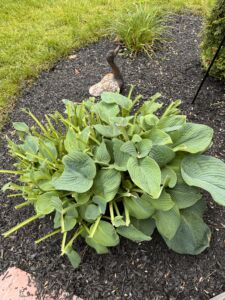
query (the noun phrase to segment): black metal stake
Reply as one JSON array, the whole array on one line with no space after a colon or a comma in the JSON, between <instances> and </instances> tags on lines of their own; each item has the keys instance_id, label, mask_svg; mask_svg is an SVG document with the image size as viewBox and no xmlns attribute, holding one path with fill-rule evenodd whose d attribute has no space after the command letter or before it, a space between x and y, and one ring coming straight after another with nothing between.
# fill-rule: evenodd
<instances>
[{"instance_id":1,"label":"black metal stake","mask_svg":"<svg viewBox=\"0 0 225 300\"><path fill-rule=\"evenodd\" d=\"M196 93L191 103L194 104L195 101L205 81L209 73L211 68L215 61L221 49L223 44L225 41L225 34L224 36L212 60L207 70L205 75L202 80Z\"/></svg>"}]
</instances>

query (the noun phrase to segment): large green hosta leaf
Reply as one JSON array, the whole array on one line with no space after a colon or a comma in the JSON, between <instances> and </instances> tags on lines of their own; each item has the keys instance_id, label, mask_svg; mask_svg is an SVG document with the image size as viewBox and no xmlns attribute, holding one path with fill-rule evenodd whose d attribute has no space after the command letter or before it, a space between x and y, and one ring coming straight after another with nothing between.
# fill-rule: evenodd
<instances>
[{"instance_id":1,"label":"large green hosta leaf","mask_svg":"<svg viewBox=\"0 0 225 300\"><path fill-rule=\"evenodd\" d=\"M182 178L181 171L181 163L184 158L185 157L190 154L188 154L184 152L177 152L175 157L172 161L171 160L167 166L173 170L176 174L177 178L177 183L184 183L183 176Z\"/></svg>"},{"instance_id":2,"label":"large green hosta leaf","mask_svg":"<svg viewBox=\"0 0 225 300\"><path fill-rule=\"evenodd\" d=\"M193 153L198 153L206 150L209 146L211 142L213 134L213 129L205 125L200 124L186 123L181 129L173 134L171 134L173 142L173 150L176 151L183 151Z\"/></svg>"},{"instance_id":3,"label":"large green hosta leaf","mask_svg":"<svg viewBox=\"0 0 225 300\"><path fill-rule=\"evenodd\" d=\"M181 254L187 254L196 255L200 253L206 249L209 245L211 234L209 227L205 224L202 218L202 210L198 208L199 204L198 203L187 209L181 210L181 222L179 227L174 237L170 240L164 237L164 239L168 247L174 251ZM202 202L201 200L198 202Z\"/></svg>"},{"instance_id":4,"label":"large green hosta leaf","mask_svg":"<svg viewBox=\"0 0 225 300\"><path fill-rule=\"evenodd\" d=\"M179 129L185 124L186 118L185 116L181 115L171 115L164 117L160 118L159 122L157 124L157 128L158 128L166 132L169 132L174 131Z\"/></svg>"},{"instance_id":5,"label":"large green hosta leaf","mask_svg":"<svg viewBox=\"0 0 225 300\"><path fill-rule=\"evenodd\" d=\"M115 125L119 127L124 127L128 126L130 120L131 121L134 117L132 116L129 116L125 117L114 117L110 118L110 123Z\"/></svg>"},{"instance_id":6,"label":"large green hosta leaf","mask_svg":"<svg viewBox=\"0 0 225 300\"><path fill-rule=\"evenodd\" d=\"M94 158L96 162L105 164L109 163L111 159L110 155L108 151L105 143L104 140L103 140L100 145L96 147L94 155Z\"/></svg>"},{"instance_id":7,"label":"large green hosta leaf","mask_svg":"<svg viewBox=\"0 0 225 300\"><path fill-rule=\"evenodd\" d=\"M157 199L153 199L149 196L148 196L148 200L154 209L164 211L169 211L174 205L175 204L172 200L170 195L163 190L159 198ZM145 196L146 198L147 196L147 195Z\"/></svg>"},{"instance_id":8,"label":"large green hosta leaf","mask_svg":"<svg viewBox=\"0 0 225 300\"><path fill-rule=\"evenodd\" d=\"M140 115L139 121L140 125L145 131L153 128L154 127L155 127L159 120L158 117L152 114L147 114L149 115L141 116Z\"/></svg>"},{"instance_id":9,"label":"large green hosta leaf","mask_svg":"<svg viewBox=\"0 0 225 300\"><path fill-rule=\"evenodd\" d=\"M92 204L87 205L85 212L85 216L84 216L86 220L94 222L93 221L95 220L100 216L101 212L98 206L94 204L90 203Z\"/></svg>"},{"instance_id":10,"label":"large green hosta leaf","mask_svg":"<svg viewBox=\"0 0 225 300\"><path fill-rule=\"evenodd\" d=\"M150 151L149 156L153 158L157 163L160 167L162 167L164 166L174 159L175 155L174 151L172 149L165 145L153 145Z\"/></svg>"},{"instance_id":11,"label":"large green hosta leaf","mask_svg":"<svg viewBox=\"0 0 225 300\"><path fill-rule=\"evenodd\" d=\"M181 170L182 176L186 183L191 186L196 186L201 188L209 192L215 201L221 205L225 206L225 163L218 159L213 157L204 155L200 155L192 156L191 155L184 158L181 165Z\"/></svg>"},{"instance_id":12,"label":"large green hosta leaf","mask_svg":"<svg viewBox=\"0 0 225 300\"><path fill-rule=\"evenodd\" d=\"M66 254L68 256L69 260L74 268L77 268L79 265L81 261L80 255L74 250L73 250L71 246L67 251Z\"/></svg>"},{"instance_id":13,"label":"large green hosta leaf","mask_svg":"<svg viewBox=\"0 0 225 300\"><path fill-rule=\"evenodd\" d=\"M72 230L75 226L77 222L78 214L78 212L76 208L72 205L71 205L66 208L68 209L67 211L63 217L63 221L61 217L61 227L62 225L62 221L64 224L64 231L68 231Z\"/></svg>"},{"instance_id":14,"label":"large green hosta leaf","mask_svg":"<svg viewBox=\"0 0 225 300\"><path fill-rule=\"evenodd\" d=\"M110 247L115 246L119 243L119 237L114 227L109 223L105 221L100 221L96 230L92 238L94 242L106 247ZM94 228L92 227L96 224L93 224L90 229L91 230ZM89 238L90 240L90 237Z\"/></svg>"},{"instance_id":15,"label":"large green hosta leaf","mask_svg":"<svg viewBox=\"0 0 225 300\"><path fill-rule=\"evenodd\" d=\"M172 188L176 185L177 181L177 176L174 170L168 166L167 166L161 170L162 184L165 187L169 186L168 187Z\"/></svg>"},{"instance_id":16,"label":"large green hosta leaf","mask_svg":"<svg viewBox=\"0 0 225 300\"><path fill-rule=\"evenodd\" d=\"M101 94L101 96L102 102L110 104L116 104L127 110L129 110L132 105L132 100L120 94L116 93L109 92L105 92Z\"/></svg>"},{"instance_id":17,"label":"large green hosta leaf","mask_svg":"<svg viewBox=\"0 0 225 300\"><path fill-rule=\"evenodd\" d=\"M146 131L142 136L142 137L150 139L153 145L160 145L171 144L172 142L171 138L168 134L163 131L159 129L151 129L153 130Z\"/></svg>"},{"instance_id":18,"label":"large green hosta leaf","mask_svg":"<svg viewBox=\"0 0 225 300\"><path fill-rule=\"evenodd\" d=\"M83 193L89 190L93 184L93 180L96 174L96 169L94 161L86 154L79 151L75 151L63 157L64 171L60 177L53 182L54 187L59 190L64 190L71 191L79 193Z\"/></svg>"},{"instance_id":19,"label":"large green hosta leaf","mask_svg":"<svg viewBox=\"0 0 225 300\"><path fill-rule=\"evenodd\" d=\"M151 236L153 233L155 229L155 223L154 219L150 218L146 219L138 219L131 217L130 221L133 226L148 236Z\"/></svg>"},{"instance_id":20,"label":"large green hosta leaf","mask_svg":"<svg viewBox=\"0 0 225 300\"><path fill-rule=\"evenodd\" d=\"M179 183L181 184L177 184L173 189L168 189L168 191L170 194L174 202L175 202L179 209L183 209L189 207L193 205L199 200L200 200L202 196L198 189L194 187L188 186L188 185L184 183Z\"/></svg>"},{"instance_id":21,"label":"large green hosta leaf","mask_svg":"<svg viewBox=\"0 0 225 300\"><path fill-rule=\"evenodd\" d=\"M94 111L95 112L98 114L101 120L109 124L110 122L110 118L115 117L117 116L120 110L119 109L118 105L113 103L112 104L103 102L98 102L100 103L95 104Z\"/></svg>"},{"instance_id":22,"label":"large green hosta leaf","mask_svg":"<svg viewBox=\"0 0 225 300\"><path fill-rule=\"evenodd\" d=\"M137 219L146 219L150 217L154 212L155 210L150 201L150 196L148 195L142 195L142 197L137 196L128 198L129 197L124 198L124 201L125 205L129 212L129 214Z\"/></svg>"},{"instance_id":23,"label":"large green hosta leaf","mask_svg":"<svg viewBox=\"0 0 225 300\"><path fill-rule=\"evenodd\" d=\"M120 130L117 126L113 125L108 125L96 124L98 125L94 125L94 127L98 133L99 132L102 136L107 137L115 137L121 134Z\"/></svg>"},{"instance_id":24,"label":"large green hosta leaf","mask_svg":"<svg viewBox=\"0 0 225 300\"><path fill-rule=\"evenodd\" d=\"M131 224L128 226L121 226L117 228L117 233L121 234L120 235L125 237L133 241L138 242L147 241L151 240L151 237L145 234L139 230L134 226Z\"/></svg>"},{"instance_id":25,"label":"large green hosta leaf","mask_svg":"<svg viewBox=\"0 0 225 300\"><path fill-rule=\"evenodd\" d=\"M98 172L94 182L94 188L95 194L105 199L106 202L110 201L114 198L118 191L121 181L121 173L116 170L112 169L107 169L105 170L103 169Z\"/></svg>"},{"instance_id":26,"label":"large green hosta leaf","mask_svg":"<svg viewBox=\"0 0 225 300\"><path fill-rule=\"evenodd\" d=\"M137 157L140 158L146 157L149 153L152 147L152 142L148 139L142 139L141 141L136 143L135 145L137 150Z\"/></svg>"},{"instance_id":27,"label":"large green hosta leaf","mask_svg":"<svg viewBox=\"0 0 225 300\"><path fill-rule=\"evenodd\" d=\"M142 158L144 159L138 159L130 156L127 166L129 174L133 182L139 187L154 198L158 198L160 194L161 188L160 190L161 178L161 173L160 169L158 165L152 158L148 157Z\"/></svg>"},{"instance_id":28,"label":"large green hosta leaf","mask_svg":"<svg viewBox=\"0 0 225 300\"><path fill-rule=\"evenodd\" d=\"M179 209L175 206L173 208L167 211L163 211L159 210L154 214L153 218L155 219L156 225L157 228L160 234L165 237L169 240L171 240L174 236L179 227L181 221Z\"/></svg>"},{"instance_id":29,"label":"large green hosta leaf","mask_svg":"<svg viewBox=\"0 0 225 300\"><path fill-rule=\"evenodd\" d=\"M132 139L134 140L134 141L128 141L124 143L123 144L120 149L121 151L130 155L134 157L141 158L146 157L149 153L152 147L152 142L148 139L142 139L137 135L135 134ZM136 140L138 141L134 142Z\"/></svg>"},{"instance_id":30,"label":"large green hosta leaf","mask_svg":"<svg viewBox=\"0 0 225 300\"><path fill-rule=\"evenodd\" d=\"M95 249L98 254L105 254L109 252L107 247L104 246L99 244L100 243L95 242L94 239L87 236L85 239L86 243L91 247Z\"/></svg>"},{"instance_id":31,"label":"large green hosta leaf","mask_svg":"<svg viewBox=\"0 0 225 300\"><path fill-rule=\"evenodd\" d=\"M114 138L113 141L113 147L114 165L115 169L119 170L120 171L126 171L127 169L127 163L130 156L128 153L122 152L120 148L124 143L124 142L118 139Z\"/></svg>"},{"instance_id":32,"label":"large green hosta leaf","mask_svg":"<svg viewBox=\"0 0 225 300\"><path fill-rule=\"evenodd\" d=\"M58 196L58 193L53 191L51 192L47 192L37 196L37 200L35 203L35 209L38 215L39 214L43 214L41 215L48 214L54 211L55 209L54 205L52 203L52 199Z\"/></svg>"}]
</instances>

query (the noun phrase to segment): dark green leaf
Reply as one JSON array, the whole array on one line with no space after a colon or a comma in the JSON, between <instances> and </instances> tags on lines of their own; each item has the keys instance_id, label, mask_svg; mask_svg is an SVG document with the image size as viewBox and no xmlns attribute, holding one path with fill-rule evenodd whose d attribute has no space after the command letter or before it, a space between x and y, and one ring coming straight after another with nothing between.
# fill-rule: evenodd
<instances>
[{"instance_id":1,"label":"dark green leaf","mask_svg":"<svg viewBox=\"0 0 225 300\"><path fill-rule=\"evenodd\" d=\"M87 236L85 239L86 243L91 247L95 249L98 254L105 254L109 252L107 247L104 246L99 244L100 243L95 242L94 239Z\"/></svg>"},{"instance_id":2,"label":"dark green leaf","mask_svg":"<svg viewBox=\"0 0 225 300\"><path fill-rule=\"evenodd\" d=\"M92 202L96 204L97 204L101 214L104 214L106 210L107 203L105 199L99 196L95 196L92 198Z\"/></svg>"},{"instance_id":3,"label":"dark green leaf","mask_svg":"<svg viewBox=\"0 0 225 300\"><path fill-rule=\"evenodd\" d=\"M149 196L147 195L144 197L148 198L146 197L150 198L148 199L154 209L158 210L167 211L173 208L174 204L175 204L172 200L170 194L169 194L164 191L163 190L159 198L157 199L153 199Z\"/></svg>"},{"instance_id":4,"label":"dark green leaf","mask_svg":"<svg viewBox=\"0 0 225 300\"><path fill-rule=\"evenodd\" d=\"M211 237L211 233L209 228L204 222L202 218L200 213L194 207L193 205L193 209L189 208L181 211L181 222L179 227L174 237L170 240L164 237L164 239L168 247L174 251L181 254L187 254L196 255L200 253L206 249L209 245Z\"/></svg>"},{"instance_id":5,"label":"dark green leaf","mask_svg":"<svg viewBox=\"0 0 225 300\"><path fill-rule=\"evenodd\" d=\"M85 214L85 219L88 220L92 221L96 220L98 216L100 216L101 213L98 206L94 204L89 204L86 209Z\"/></svg>"},{"instance_id":6,"label":"dark green leaf","mask_svg":"<svg viewBox=\"0 0 225 300\"><path fill-rule=\"evenodd\" d=\"M110 247L115 246L119 243L119 237L116 232L113 226L109 223L105 221L100 221L96 230L93 236L93 238L94 242L106 247ZM94 223L91 227L91 231L93 229Z\"/></svg>"},{"instance_id":7,"label":"dark green leaf","mask_svg":"<svg viewBox=\"0 0 225 300\"><path fill-rule=\"evenodd\" d=\"M150 201L149 200L148 195L144 195L140 198L139 196L133 197L127 198L129 197L125 197L124 200L125 205L129 212L129 214L137 219L146 219L150 217L154 212L155 210Z\"/></svg>"},{"instance_id":8,"label":"dark green leaf","mask_svg":"<svg viewBox=\"0 0 225 300\"><path fill-rule=\"evenodd\" d=\"M179 209L183 209L189 207L193 205L199 200L200 200L202 196L198 189L194 187L189 186L184 183L179 183L181 184L177 184L173 189L169 189L168 191L170 194L174 202L175 202Z\"/></svg>"},{"instance_id":9,"label":"dark green leaf","mask_svg":"<svg viewBox=\"0 0 225 300\"><path fill-rule=\"evenodd\" d=\"M68 256L69 260L74 268L78 268L79 265L81 261L81 259L79 255L76 251L71 248L67 250L66 255Z\"/></svg>"},{"instance_id":10,"label":"dark green leaf","mask_svg":"<svg viewBox=\"0 0 225 300\"><path fill-rule=\"evenodd\" d=\"M76 218L72 217L74 216L65 215L64 220L64 227L65 231L69 231L73 229L75 226L77 222Z\"/></svg>"},{"instance_id":11,"label":"dark green leaf","mask_svg":"<svg viewBox=\"0 0 225 300\"><path fill-rule=\"evenodd\" d=\"M146 235L131 224L128 226L121 226L117 228L117 233L121 234L120 235L125 237L133 241L138 242L147 241L151 240L151 237Z\"/></svg>"},{"instance_id":12,"label":"dark green leaf","mask_svg":"<svg viewBox=\"0 0 225 300\"><path fill-rule=\"evenodd\" d=\"M156 222L156 225L157 229L161 235L165 237L169 240L170 240L173 238L177 231L179 227L181 220L180 214L178 208L174 206L173 208L167 211L164 211L160 210L156 212L154 216L153 216Z\"/></svg>"},{"instance_id":13,"label":"dark green leaf","mask_svg":"<svg viewBox=\"0 0 225 300\"><path fill-rule=\"evenodd\" d=\"M116 216L113 221L113 223L112 221L113 226L118 227L126 225L126 221L125 223L124 218L123 216Z\"/></svg>"},{"instance_id":14,"label":"dark green leaf","mask_svg":"<svg viewBox=\"0 0 225 300\"><path fill-rule=\"evenodd\" d=\"M141 219L131 218L131 224L135 227L140 231L147 235L147 236L151 236L153 233L156 226L155 223L154 219L150 218L146 219Z\"/></svg>"}]
</instances>

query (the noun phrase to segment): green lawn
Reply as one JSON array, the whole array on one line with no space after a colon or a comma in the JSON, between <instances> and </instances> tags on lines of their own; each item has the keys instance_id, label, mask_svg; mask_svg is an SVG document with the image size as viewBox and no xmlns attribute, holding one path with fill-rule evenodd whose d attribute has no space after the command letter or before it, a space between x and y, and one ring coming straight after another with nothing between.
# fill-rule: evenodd
<instances>
[{"instance_id":1,"label":"green lawn","mask_svg":"<svg viewBox=\"0 0 225 300\"><path fill-rule=\"evenodd\" d=\"M13 102L13 98L21 89L25 81L38 75L40 71L47 68L58 58L66 54L72 49L96 40L107 33L106 29L115 18L125 9L134 3L149 3L153 6L161 7L168 11L181 11L184 9L191 9L196 13L207 14L214 0L150 0L144 1L124 0L0 0L0 122L3 117Z\"/></svg>"}]
</instances>

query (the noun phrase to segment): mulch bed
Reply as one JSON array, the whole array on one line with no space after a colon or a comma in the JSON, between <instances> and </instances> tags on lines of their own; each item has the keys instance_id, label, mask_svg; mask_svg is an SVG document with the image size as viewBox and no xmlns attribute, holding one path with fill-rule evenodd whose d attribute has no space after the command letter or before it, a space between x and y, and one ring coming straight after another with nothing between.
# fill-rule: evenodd
<instances>
[{"instance_id":1,"label":"mulch bed","mask_svg":"<svg viewBox=\"0 0 225 300\"><path fill-rule=\"evenodd\" d=\"M206 221L212 229L211 247L198 256L180 255L169 250L156 232L152 241L137 244L124 239L118 247L112 249L109 255L98 255L80 241L77 246L82 256L82 263L78 271L72 268L66 258L60 256L59 235L47 240L39 245L35 246L34 240L50 231L52 220L44 219L33 223L8 238L0 237L0 272L4 271L10 266L16 266L30 273L36 277L40 292L62 289L88 300L107 299L111 300L128 299L156 300L165 299L173 300L178 299L209 299L225 290L225 209L210 201L210 197L206 195L209 199L209 208L205 216ZM144 99L158 91L162 93L162 101L167 103L173 99L179 98L183 100L182 109L191 121L210 125L215 131L214 144L209 152L225 161L225 103L224 99L225 87L223 83L213 78L208 78L194 106L189 105L203 75L199 59L199 34L201 27L201 21L199 17L187 14L175 16L170 25L170 40L151 58L142 53L135 58L128 58L120 55L117 60L122 67L126 86L124 91L126 95L129 88L128 84L136 85L136 93L141 93ZM25 121L29 123L26 116L19 109L23 107L30 108L38 117L42 117L46 113L56 110L64 111L61 99L66 98L76 101L80 101L88 97L88 87L98 81L109 69L105 60L105 56L108 50L114 48L113 41L103 40L73 53L78 56L73 60L66 58L56 63L54 67L47 72L43 72L34 84L26 89L18 99L15 107L10 115L1 135L2 140L0 153L2 158L0 168L12 169L13 160L7 154L5 135L13 136L12 121ZM0 230L3 232L33 214L32 207L16 210L12 207L22 199L8 199L2 193L0 212ZM1 175L0 186L7 181L9 176Z\"/></svg>"}]
</instances>

